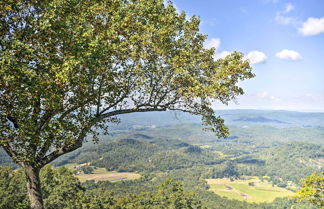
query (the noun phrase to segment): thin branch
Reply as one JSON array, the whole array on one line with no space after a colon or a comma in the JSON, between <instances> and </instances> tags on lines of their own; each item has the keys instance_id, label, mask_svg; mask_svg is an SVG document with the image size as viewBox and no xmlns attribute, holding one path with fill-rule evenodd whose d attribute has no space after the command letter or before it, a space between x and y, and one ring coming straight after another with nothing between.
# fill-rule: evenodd
<instances>
[{"instance_id":1,"label":"thin branch","mask_svg":"<svg viewBox=\"0 0 324 209\"><path fill-rule=\"evenodd\" d=\"M16 156L18 156L15 150L7 143L3 143L1 146L5 151L14 161L15 162L19 164L22 163L18 161L18 157Z\"/></svg>"},{"instance_id":2,"label":"thin branch","mask_svg":"<svg viewBox=\"0 0 324 209\"><path fill-rule=\"evenodd\" d=\"M19 127L19 125L16 119L13 117L9 115L7 116L6 116L9 121L12 122L12 123L17 130Z\"/></svg>"}]
</instances>

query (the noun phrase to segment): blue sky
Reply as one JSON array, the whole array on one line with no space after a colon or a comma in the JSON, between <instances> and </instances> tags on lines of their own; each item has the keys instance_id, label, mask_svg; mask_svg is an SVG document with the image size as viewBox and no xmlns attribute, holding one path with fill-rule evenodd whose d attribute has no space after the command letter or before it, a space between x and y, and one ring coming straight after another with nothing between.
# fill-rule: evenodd
<instances>
[{"instance_id":1,"label":"blue sky","mask_svg":"<svg viewBox=\"0 0 324 209\"><path fill-rule=\"evenodd\" d=\"M215 60L233 51L241 51L250 59L256 77L250 80L239 83L245 89L245 95L239 97L236 103L231 103L227 106L215 104L216 109L276 109L306 111L324 111L324 0L318 0L243 0L172 0L179 11L185 11L188 16L195 14L201 18L200 32L209 35L205 47L216 47Z\"/></svg>"}]
</instances>

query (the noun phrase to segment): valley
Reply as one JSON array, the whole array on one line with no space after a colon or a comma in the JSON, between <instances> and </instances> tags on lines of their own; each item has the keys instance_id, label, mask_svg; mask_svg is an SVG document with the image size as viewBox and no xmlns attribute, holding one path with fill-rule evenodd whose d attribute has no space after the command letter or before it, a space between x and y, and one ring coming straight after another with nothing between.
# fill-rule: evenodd
<instances>
[{"instance_id":1,"label":"valley","mask_svg":"<svg viewBox=\"0 0 324 209\"><path fill-rule=\"evenodd\" d=\"M300 180L316 172L324 171L324 114L288 112L240 110L242 111L222 111L221 114L225 119L232 135L225 139L219 139L210 132L203 131L198 118L181 113L167 113L136 114L121 118L122 123L118 126L112 126L109 135L100 135L100 142L93 144L90 139L82 148L61 157L51 164L57 167L65 167L72 171L86 189L90 191L94 188L111 191L118 197L146 192L155 192L157 187L170 178L180 182L185 191L192 193L208 208L275 208L293 207L305 209L318 207L305 202L300 202L293 198L300 185ZM4 153L0 152L2 165L14 165Z\"/></svg>"}]
</instances>

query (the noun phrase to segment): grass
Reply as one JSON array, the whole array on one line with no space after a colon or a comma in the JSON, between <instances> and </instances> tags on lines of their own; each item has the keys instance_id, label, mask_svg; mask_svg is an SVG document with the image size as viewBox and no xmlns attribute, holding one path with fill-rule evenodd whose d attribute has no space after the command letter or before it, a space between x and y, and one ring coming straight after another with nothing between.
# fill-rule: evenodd
<instances>
[{"instance_id":1,"label":"grass","mask_svg":"<svg viewBox=\"0 0 324 209\"><path fill-rule=\"evenodd\" d=\"M93 180L97 182L100 181L109 181L113 182L125 180L131 180L138 179L142 176L140 174L128 172L124 172L108 171L104 168L95 167L92 173L90 174L86 174L82 173L74 175L82 182L84 182L88 180ZM74 163L68 164L67 164L63 166L73 171L76 171L76 167L80 166L80 165Z\"/></svg>"},{"instance_id":2,"label":"grass","mask_svg":"<svg viewBox=\"0 0 324 209\"><path fill-rule=\"evenodd\" d=\"M257 203L262 202L272 202L275 198L280 197L288 197L294 195L294 193L286 189L274 186L267 181L262 182L256 177L252 177L247 180L237 180L231 181L225 178L221 179L207 179L207 182L210 186L210 191L211 191L223 197L226 197L230 199L234 199L242 201L253 202ZM247 183L254 182L254 186L249 186Z\"/></svg>"}]
</instances>

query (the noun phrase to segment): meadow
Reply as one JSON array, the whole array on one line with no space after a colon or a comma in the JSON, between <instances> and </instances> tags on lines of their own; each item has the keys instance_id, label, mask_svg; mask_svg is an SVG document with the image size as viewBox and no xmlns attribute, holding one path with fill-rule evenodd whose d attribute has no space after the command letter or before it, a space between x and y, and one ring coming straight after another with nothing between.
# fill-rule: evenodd
<instances>
[{"instance_id":1,"label":"meadow","mask_svg":"<svg viewBox=\"0 0 324 209\"><path fill-rule=\"evenodd\" d=\"M258 177L249 177L248 179L240 180L232 180L228 178L210 179L206 179L207 183L211 186L209 190L221 196L229 199L233 199L237 200L257 203L264 202L272 202L275 198L282 197L286 197L293 196L294 192L288 190L280 187L274 186L266 180L261 181Z\"/></svg>"}]
</instances>

